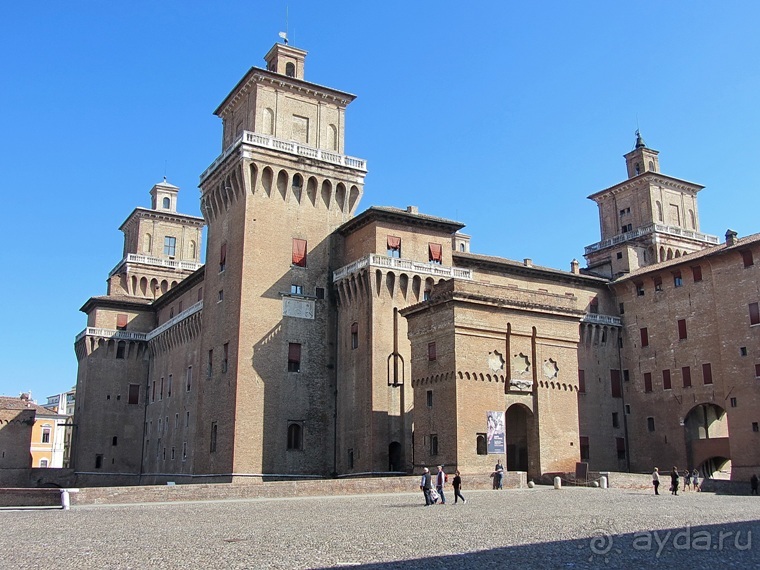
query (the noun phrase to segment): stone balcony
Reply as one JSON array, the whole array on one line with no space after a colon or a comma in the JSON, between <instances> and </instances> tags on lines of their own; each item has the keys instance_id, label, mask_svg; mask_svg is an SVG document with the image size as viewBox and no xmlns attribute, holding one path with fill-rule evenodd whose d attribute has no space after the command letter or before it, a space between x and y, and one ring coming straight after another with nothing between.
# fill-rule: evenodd
<instances>
[{"instance_id":1,"label":"stone balcony","mask_svg":"<svg viewBox=\"0 0 760 570\"><path fill-rule=\"evenodd\" d=\"M622 327L622 321L620 317L613 316L593 313L586 313L582 319L582 322L594 324L613 326Z\"/></svg>"},{"instance_id":2,"label":"stone balcony","mask_svg":"<svg viewBox=\"0 0 760 570\"><path fill-rule=\"evenodd\" d=\"M379 254L369 254L368 256L353 262L333 272L333 282L337 282L351 274L368 267L375 267L425 275L429 275L441 278L452 278L472 280L472 270L445 266L432 263L426 263L400 258L395 258Z\"/></svg>"},{"instance_id":3,"label":"stone balcony","mask_svg":"<svg viewBox=\"0 0 760 570\"><path fill-rule=\"evenodd\" d=\"M201 183L232 153L243 144L280 151L297 156L305 157L321 161L344 166L365 172L367 171L367 161L362 159L323 149L320 149L299 143L249 131L244 131L200 176Z\"/></svg>"},{"instance_id":4,"label":"stone balcony","mask_svg":"<svg viewBox=\"0 0 760 570\"><path fill-rule=\"evenodd\" d=\"M653 223L596 243L585 247L585 254L587 255L615 245L635 239L648 234L657 233L669 235L706 243L713 245L720 243L719 238L715 236L664 224Z\"/></svg>"},{"instance_id":5,"label":"stone balcony","mask_svg":"<svg viewBox=\"0 0 760 570\"><path fill-rule=\"evenodd\" d=\"M204 264L188 261L181 261L144 255L140 254L134 254L130 253L119 262L110 272L109 277L117 273L125 263L135 263L157 267L188 271L195 271Z\"/></svg>"}]
</instances>

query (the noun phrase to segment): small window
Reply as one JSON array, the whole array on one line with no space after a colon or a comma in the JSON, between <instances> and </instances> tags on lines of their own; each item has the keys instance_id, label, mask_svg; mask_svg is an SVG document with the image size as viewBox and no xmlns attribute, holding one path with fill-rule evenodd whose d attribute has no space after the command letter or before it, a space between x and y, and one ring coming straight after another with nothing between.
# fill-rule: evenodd
<instances>
[{"instance_id":1,"label":"small window","mask_svg":"<svg viewBox=\"0 0 760 570\"><path fill-rule=\"evenodd\" d=\"M117 436L113 436L112 439L112 446L117 446L118 440Z\"/></svg>"},{"instance_id":2,"label":"small window","mask_svg":"<svg viewBox=\"0 0 760 570\"><path fill-rule=\"evenodd\" d=\"M316 287L315 292L317 300L318 299L324 299L325 297L325 289L322 287Z\"/></svg>"},{"instance_id":3,"label":"small window","mask_svg":"<svg viewBox=\"0 0 760 570\"><path fill-rule=\"evenodd\" d=\"M192 378L192 366L188 366L186 373L186 392L190 392L191 390Z\"/></svg>"},{"instance_id":4,"label":"small window","mask_svg":"<svg viewBox=\"0 0 760 570\"><path fill-rule=\"evenodd\" d=\"M392 236L388 235L387 238L387 252L388 256L396 258L400 258L401 242L401 238L396 236Z\"/></svg>"},{"instance_id":5,"label":"small window","mask_svg":"<svg viewBox=\"0 0 760 570\"><path fill-rule=\"evenodd\" d=\"M429 262L437 264L442 264L442 245L434 243L429 243Z\"/></svg>"},{"instance_id":6,"label":"small window","mask_svg":"<svg viewBox=\"0 0 760 570\"><path fill-rule=\"evenodd\" d=\"M624 370L623 371L623 381L625 382L629 382L630 380L630 371L626 369Z\"/></svg>"},{"instance_id":7,"label":"small window","mask_svg":"<svg viewBox=\"0 0 760 570\"><path fill-rule=\"evenodd\" d=\"M624 408L625 414L628 415L631 413L631 406L628 404L626 404Z\"/></svg>"},{"instance_id":8,"label":"small window","mask_svg":"<svg viewBox=\"0 0 760 570\"><path fill-rule=\"evenodd\" d=\"M625 309L624 304L625 303L621 302L619 304L619 311L620 315L626 314L625 313Z\"/></svg>"},{"instance_id":9,"label":"small window","mask_svg":"<svg viewBox=\"0 0 760 570\"><path fill-rule=\"evenodd\" d=\"M586 391L585 370L578 369L578 392L581 393L586 393Z\"/></svg>"},{"instance_id":10,"label":"small window","mask_svg":"<svg viewBox=\"0 0 760 570\"><path fill-rule=\"evenodd\" d=\"M431 290L426 288L424 291L423 296L423 300L426 301L430 300L431 296Z\"/></svg>"},{"instance_id":11,"label":"small window","mask_svg":"<svg viewBox=\"0 0 760 570\"><path fill-rule=\"evenodd\" d=\"M224 294L223 289L220 289L218 292L218 302L222 302L224 298Z\"/></svg>"},{"instance_id":12,"label":"small window","mask_svg":"<svg viewBox=\"0 0 760 570\"><path fill-rule=\"evenodd\" d=\"M297 343L289 343L288 354L288 372L300 372L301 358L301 344Z\"/></svg>"},{"instance_id":13,"label":"small window","mask_svg":"<svg viewBox=\"0 0 760 570\"><path fill-rule=\"evenodd\" d=\"M672 388L671 381L671 374L669 369L667 369L662 371L663 383L663 388L664 390L668 390Z\"/></svg>"},{"instance_id":14,"label":"small window","mask_svg":"<svg viewBox=\"0 0 760 570\"><path fill-rule=\"evenodd\" d=\"M731 397L730 400L730 407L735 408L737 407L737 398L735 397Z\"/></svg>"},{"instance_id":15,"label":"small window","mask_svg":"<svg viewBox=\"0 0 760 570\"><path fill-rule=\"evenodd\" d=\"M755 325L760 324L760 313L759 306L757 302L753 303L750 303L748 307L749 308L750 324Z\"/></svg>"},{"instance_id":16,"label":"small window","mask_svg":"<svg viewBox=\"0 0 760 570\"><path fill-rule=\"evenodd\" d=\"M41 438L41 442L44 443L50 443L51 428L47 427L44 427L42 431Z\"/></svg>"},{"instance_id":17,"label":"small window","mask_svg":"<svg viewBox=\"0 0 760 570\"><path fill-rule=\"evenodd\" d=\"M228 369L229 347L229 343L224 343L223 348L222 373L226 373Z\"/></svg>"},{"instance_id":18,"label":"small window","mask_svg":"<svg viewBox=\"0 0 760 570\"><path fill-rule=\"evenodd\" d=\"M647 420L647 428L649 432L654 432L655 430L655 422L654 417L648 417Z\"/></svg>"},{"instance_id":19,"label":"small window","mask_svg":"<svg viewBox=\"0 0 760 570\"><path fill-rule=\"evenodd\" d=\"M690 367L686 366L687 367L682 367L682 374L683 386L684 388L691 387L692 385L691 380L691 376Z\"/></svg>"},{"instance_id":20,"label":"small window","mask_svg":"<svg viewBox=\"0 0 760 570\"><path fill-rule=\"evenodd\" d=\"M478 433L476 439L476 451L477 455L487 455L487 441L485 433Z\"/></svg>"},{"instance_id":21,"label":"small window","mask_svg":"<svg viewBox=\"0 0 760 570\"><path fill-rule=\"evenodd\" d=\"M183 442L182 455L182 460L184 463L187 459L187 442Z\"/></svg>"},{"instance_id":22,"label":"small window","mask_svg":"<svg viewBox=\"0 0 760 570\"><path fill-rule=\"evenodd\" d=\"M164 197L162 201L162 205L164 209L170 209L171 205L170 198L168 197Z\"/></svg>"},{"instance_id":23,"label":"small window","mask_svg":"<svg viewBox=\"0 0 760 570\"><path fill-rule=\"evenodd\" d=\"M140 388L139 384L129 384L128 393L128 405L135 405L139 404L139 398Z\"/></svg>"},{"instance_id":24,"label":"small window","mask_svg":"<svg viewBox=\"0 0 760 570\"><path fill-rule=\"evenodd\" d=\"M223 242L220 249L219 268L219 272L225 271L226 265L227 244Z\"/></svg>"},{"instance_id":25,"label":"small window","mask_svg":"<svg viewBox=\"0 0 760 570\"><path fill-rule=\"evenodd\" d=\"M174 308L172 307L170 308L169 319L172 319L174 316Z\"/></svg>"},{"instance_id":26,"label":"small window","mask_svg":"<svg viewBox=\"0 0 760 570\"><path fill-rule=\"evenodd\" d=\"M163 401L164 387L164 377L160 377L159 392L159 401Z\"/></svg>"},{"instance_id":27,"label":"small window","mask_svg":"<svg viewBox=\"0 0 760 570\"><path fill-rule=\"evenodd\" d=\"M431 342L429 343L428 344L428 360L431 361L435 361L437 357L436 352L436 344L435 342Z\"/></svg>"},{"instance_id":28,"label":"small window","mask_svg":"<svg viewBox=\"0 0 760 570\"><path fill-rule=\"evenodd\" d=\"M691 268L693 280L695 283L703 281L702 280L702 273L701 266L697 265L698 266L692 266Z\"/></svg>"},{"instance_id":29,"label":"small window","mask_svg":"<svg viewBox=\"0 0 760 570\"><path fill-rule=\"evenodd\" d=\"M203 289L202 287L198 289L197 300L199 302L203 300Z\"/></svg>"},{"instance_id":30,"label":"small window","mask_svg":"<svg viewBox=\"0 0 760 570\"><path fill-rule=\"evenodd\" d=\"M747 356L747 348L745 347L740 347L740 355L743 356Z\"/></svg>"},{"instance_id":31,"label":"small window","mask_svg":"<svg viewBox=\"0 0 760 570\"><path fill-rule=\"evenodd\" d=\"M357 349L359 344L358 337L358 323L354 322L351 326L351 349Z\"/></svg>"},{"instance_id":32,"label":"small window","mask_svg":"<svg viewBox=\"0 0 760 570\"><path fill-rule=\"evenodd\" d=\"M210 444L210 452L215 452L217 448L217 429L218 425L216 421L212 422L211 421Z\"/></svg>"},{"instance_id":33,"label":"small window","mask_svg":"<svg viewBox=\"0 0 760 570\"><path fill-rule=\"evenodd\" d=\"M622 259L623 257L623 253L621 252L617 252L616 254L616 258L618 259Z\"/></svg>"},{"instance_id":34,"label":"small window","mask_svg":"<svg viewBox=\"0 0 760 570\"><path fill-rule=\"evenodd\" d=\"M681 272L677 271L673 273L674 285L674 287L678 288L683 286L683 282Z\"/></svg>"},{"instance_id":35,"label":"small window","mask_svg":"<svg viewBox=\"0 0 760 570\"><path fill-rule=\"evenodd\" d=\"M176 238L171 236L166 236L164 242L164 255L171 257L175 257L176 245Z\"/></svg>"},{"instance_id":36,"label":"small window","mask_svg":"<svg viewBox=\"0 0 760 570\"><path fill-rule=\"evenodd\" d=\"M663 289L662 284L662 280L660 276L657 276L653 278L655 292L661 292Z\"/></svg>"},{"instance_id":37,"label":"small window","mask_svg":"<svg viewBox=\"0 0 760 570\"><path fill-rule=\"evenodd\" d=\"M588 436L580 436L580 460L583 462L588 462L590 457L589 448L589 440Z\"/></svg>"},{"instance_id":38,"label":"small window","mask_svg":"<svg viewBox=\"0 0 760 570\"><path fill-rule=\"evenodd\" d=\"M287 450L299 450L303 449L303 445L302 426L298 423L291 423L288 425L287 438Z\"/></svg>"},{"instance_id":39,"label":"small window","mask_svg":"<svg viewBox=\"0 0 760 570\"><path fill-rule=\"evenodd\" d=\"M619 414L616 412L612 412L612 427L615 428L619 428Z\"/></svg>"},{"instance_id":40,"label":"small window","mask_svg":"<svg viewBox=\"0 0 760 570\"><path fill-rule=\"evenodd\" d=\"M755 376L756 378L760 378L760 364L755 364Z\"/></svg>"},{"instance_id":41,"label":"small window","mask_svg":"<svg viewBox=\"0 0 760 570\"><path fill-rule=\"evenodd\" d=\"M119 330L127 330L128 319L128 315L126 314L118 314L117 317L117 322L116 329Z\"/></svg>"},{"instance_id":42,"label":"small window","mask_svg":"<svg viewBox=\"0 0 760 570\"><path fill-rule=\"evenodd\" d=\"M433 391L431 390L427 390L426 392L427 406L428 408L432 408L433 404Z\"/></svg>"},{"instance_id":43,"label":"small window","mask_svg":"<svg viewBox=\"0 0 760 570\"><path fill-rule=\"evenodd\" d=\"M433 456L437 456L439 451L438 450L438 438L437 434L431 434L430 439L430 455Z\"/></svg>"},{"instance_id":44,"label":"small window","mask_svg":"<svg viewBox=\"0 0 760 570\"><path fill-rule=\"evenodd\" d=\"M152 387L151 402L155 402L156 398L156 382L155 379L152 383Z\"/></svg>"},{"instance_id":45,"label":"small window","mask_svg":"<svg viewBox=\"0 0 760 570\"><path fill-rule=\"evenodd\" d=\"M711 365L710 363L704 363L702 366L703 377L703 381L705 385L713 384Z\"/></svg>"},{"instance_id":46,"label":"small window","mask_svg":"<svg viewBox=\"0 0 760 570\"><path fill-rule=\"evenodd\" d=\"M679 340L683 340L687 339L686 319L679 319L677 322Z\"/></svg>"},{"instance_id":47,"label":"small window","mask_svg":"<svg viewBox=\"0 0 760 570\"><path fill-rule=\"evenodd\" d=\"M637 297L638 296L644 296L645 294L644 286L642 282L640 282L635 284Z\"/></svg>"},{"instance_id":48,"label":"small window","mask_svg":"<svg viewBox=\"0 0 760 570\"><path fill-rule=\"evenodd\" d=\"M207 379L211 379L213 375L213 349L209 349L207 357Z\"/></svg>"},{"instance_id":49,"label":"small window","mask_svg":"<svg viewBox=\"0 0 760 570\"><path fill-rule=\"evenodd\" d=\"M307 255L307 241L302 239L293 238L292 243L292 265L300 267L306 267Z\"/></svg>"},{"instance_id":50,"label":"small window","mask_svg":"<svg viewBox=\"0 0 760 570\"><path fill-rule=\"evenodd\" d=\"M610 372L611 394L613 398L622 398L622 389L620 379L620 371L616 369L612 369Z\"/></svg>"},{"instance_id":51,"label":"small window","mask_svg":"<svg viewBox=\"0 0 760 570\"><path fill-rule=\"evenodd\" d=\"M641 346L646 348L649 344L648 333L648 329L645 327L640 329Z\"/></svg>"},{"instance_id":52,"label":"small window","mask_svg":"<svg viewBox=\"0 0 760 570\"><path fill-rule=\"evenodd\" d=\"M167 391L167 397L171 397L173 380L173 374L169 374L168 378Z\"/></svg>"},{"instance_id":53,"label":"small window","mask_svg":"<svg viewBox=\"0 0 760 570\"><path fill-rule=\"evenodd\" d=\"M44 458L41 458L40 460L39 467L43 468L47 468L49 464L48 459Z\"/></svg>"},{"instance_id":54,"label":"small window","mask_svg":"<svg viewBox=\"0 0 760 570\"><path fill-rule=\"evenodd\" d=\"M353 449L348 449L348 453L347 451L348 457L347 463L348 465L348 469L353 469L354 465L354 453Z\"/></svg>"},{"instance_id":55,"label":"small window","mask_svg":"<svg viewBox=\"0 0 760 570\"><path fill-rule=\"evenodd\" d=\"M652 384L652 378L651 373L644 373L644 389L646 393L651 392L653 391Z\"/></svg>"},{"instance_id":56,"label":"small window","mask_svg":"<svg viewBox=\"0 0 760 570\"><path fill-rule=\"evenodd\" d=\"M95 469L101 469L103 464L103 455L101 454L97 454L95 460Z\"/></svg>"},{"instance_id":57,"label":"small window","mask_svg":"<svg viewBox=\"0 0 760 570\"><path fill-rule=\"evenodd\" d=\"M743 261L743 265L745 268L748 267L752 266L754 264L752 252L748 250L745 250L740 252Z\"/></svg>"},{"instance_id":58,"label":"small window","mask_svg":"<svg viewBox=\"0 0 760 570\"><path fill-rule=\"evenodd\" d=\"M295 67L294 63L290 62L287 62L286 65L285 73L287 77L295 77Z\"/></svg>"},{"instance_id":59,"label":"small window","mask_svg":"<svg viewBox=\"0 0 760 570\"><path fill-rule=\"evenodd\" d=\"M301 285L295 284L291 284L290 293L292 295L303 295L303 288Z\"/></svg>"},{"instance_id":60,"label":"small window","mask_svg":"<svg viewBox=\"0 0 760 570\"><path fill-rule=\"evenodd\" d=\"M619 460L626 460L626 455L625 438L616 438L617 456Z\"/></svg>"},{"instance_id":61,"label":"small window","mask_svg":"<svg viewBox=\"0 0 760 570\"><path fill-rule=\"evenodd\" d=\"M760 426L758 422L752 422L752 431L755 432L760 432Z\"/></svg>"},{"instance_id":62,"label":"small window","mask_svg":"<svg viewBox=\"0 0 760 570\"><path fill-rule=\"evenodd\" d=\"M119 341L117 345L117 349L116 356L117 359L123 359L125 358L126 348L126 342L124 341Z\"/></svg>"}]
</instances>

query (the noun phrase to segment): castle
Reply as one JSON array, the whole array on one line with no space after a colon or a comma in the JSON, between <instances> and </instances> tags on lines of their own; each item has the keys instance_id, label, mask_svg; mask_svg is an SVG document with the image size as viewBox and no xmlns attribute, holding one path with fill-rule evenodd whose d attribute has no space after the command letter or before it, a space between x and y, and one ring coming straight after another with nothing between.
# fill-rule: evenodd
<instances>
[{"instance_id":1,"label":"castle","mask_svg":"<svg viewBox=\"0 0 760 570\"><path fill-rule=\"evenodd\" d=\"M653 465L699 468L707 476L728 472L742 479L760 467L757 400L760 389L760 324L758 274L760 235L741 238L729 231L725 242L700 232L697 199L701 186L660 173L658 154L637 135L635 148L625 156L627 180L588 196L598 204L602 240L585 248L586 269L575 260L567 271L473 253L462 223L421 213L415 208L371 207L359 213L367 161L344 154L345 112L354 95L305 80L305 50L278 43L265 56L266 68L252 67L214 111L223 122L222 153L200 176L202 219L177 212L178 188L164 181L151 188L151 208L136 208L120 228L124 233L123 258L109 274L107 294L86 301L87 327L74 341L79 366L72 465L85 485L228 481L264 477L315 477L412 472L424 465L445 464L464 473L489 472L495 462L488 455L486 417L491 410L504 412L506 468L533 476L574 470L583 461L593 470L650 471ZM206 264L199 263L203 225L207 227Z\"/></svg>"}]
</instances>

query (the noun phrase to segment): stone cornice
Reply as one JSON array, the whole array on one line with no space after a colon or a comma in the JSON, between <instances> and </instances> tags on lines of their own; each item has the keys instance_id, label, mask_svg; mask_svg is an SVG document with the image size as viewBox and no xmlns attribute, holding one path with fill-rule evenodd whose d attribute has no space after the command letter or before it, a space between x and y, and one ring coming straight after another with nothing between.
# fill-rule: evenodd
<instances>
[{"instance_id":1,"label":"stone cornice","mask_svg":"<svg viewBox=\"0 0 760 570\"><path fill-rule=\"evenodd\" d=\"M590 195L586 197L598 203L610 197L633 188L641 186L644 184L655 185L661 185L681 191L695 194L704 188L704 186L666 175L649 171L629 179L625 181Z\"/></svg>"},{"instance_id":2,"label":"stone cornice","mask_svg":"<svg viewBox=\"0 0 760 570\"><path fill-rule=\"evenodd\" d=\"M119 228L122 232L139 218L143 218L166 221L183 223L183 224L202 228L205 224L205 220L201 217L194 216L173 212L169 212L138 207L133 210L133 211L125 220Z\"/></svg>"}]
</instances>

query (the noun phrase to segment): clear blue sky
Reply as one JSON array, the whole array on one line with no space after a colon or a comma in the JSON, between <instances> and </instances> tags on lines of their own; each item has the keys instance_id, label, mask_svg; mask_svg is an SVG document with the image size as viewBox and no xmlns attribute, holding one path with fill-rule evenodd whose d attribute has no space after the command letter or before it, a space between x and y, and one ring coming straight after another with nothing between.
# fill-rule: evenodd
<instances>
[{"instance_id":1,"label":"clear blue sky","mask_svg":"<svg viewBox=\"0 0 760 570\"><path fill-rule=\"evenodd\" d=\"M121 259L123 237L117 228L135 206L149 207L149 189L164 176L180 187L179 210L199 216L198 176L221 151L221 124L212 112L250 66L263 66L263 57L285 27L286 5L291 44L307 50L306 79L359 95L347 112L346 153L368 159L369 171L361 207L419 205L420 211L466 222L474 251L564 269L599 237L596 205L585 197L625 178L623 154L632 149L638 124L649 147L659 150L662 172L707 186L699 197L702 232L723 236L729 226L741 236L760 231L758 190L759 118L760 3L679 1L428 2L296 1L201 2L164 0L127 2L6 2L0 24L2 134L0 141L6 243L0 254L4 325L0 337L0 393L14 395L29 388L38 400L76 384L75 336L87 323L79 309L90 296L105 294L107 273Z\"/></svg>"}]
</instances>

